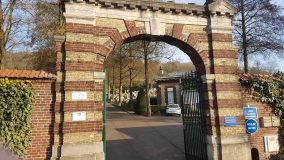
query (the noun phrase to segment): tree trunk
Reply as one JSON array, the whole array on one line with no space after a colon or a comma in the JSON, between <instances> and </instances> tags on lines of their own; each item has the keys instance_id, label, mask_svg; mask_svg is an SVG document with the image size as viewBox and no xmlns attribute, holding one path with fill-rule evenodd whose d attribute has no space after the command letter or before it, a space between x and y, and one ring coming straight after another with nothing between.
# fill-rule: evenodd
<instances>
[{"instance_id":1,"label":"tree trunk","mask_svg":"<svg viewBox=\"0 0 284 160\"><path fill-rule=\"evenodd\" d=\"M130 108L133 112L133 101L132 88L132 71L130 71L129 77L131 78L129 79L130 81L129 87L130 86L129 88L130 100Z\"/></svg>"},{"instance_id":2,"label":"tree trunk","mask_svg":"<svg viewBox=\"0 0 284 160\"><path fill-rule=\"evenodd\" d=\"M120 62L119 71L119 105L118 103L119 107L122 103L122 63L120 60L119 64ZM121 50L120 53L121 55Z\"/></svg>"},{"instance_id":3,"label":"tree trunk","mask_svg":"<svg viewBox=\"0 0 284 160\"><path fill-rule=\"evenodd\" d=\"M246 24L244 12L244 0L241 0L241 8L242 24L242 36L243 40L242 42L243 46L243 50L244 64L244 72L247 73L248 73L248 60L247 45L246 29Z\"/></svg>"},{"instance_id":4,"label":"tree trunk","mask_svg":"<svg viewBox=\"0 0 284 160\"><path fill-rule=\"evenodd\" d=\"M4 69L4 61L5 55L4 40L4 26L3 11L1 7L0 12L0 69ZM2 1L0 0L0 4L2 7Z\"/></svg>"},{"instance_id":5,"label":"tree trunk","mask_svg":"<svg viewBox=\"0 0 284 160\"><path fill-rule=\"evenodd\" d=\"M4 65L5 64L5 55L6 55L5 49L1 43L1 42L0 43L1 46L0 46L0 69L3 69L5 68ZM2 39L1 37L0 39ZM0 41L2 41L2 40L0 40ZM1 33L0 33L1 34Z\"/></svg>"},{"instance_id":6,"label":"tree trunk","mask_svg":"<svg viewBox=\"0 0 284 160\"><path fill-rule=\"evenodd\" d=\"M149 103L149 87L148 72L148 55L146 54L145 53L144 58L145 71L145 75L146 91L146 96L147 112L147 116L150 117L151 115L151 107Z\"/></svg>"},{"instance_id":7,"label":"tree trunk","mask_svg":"<svg viewBox=\"0 0 284 160\"><path fill-rule=\"evenodd\" d=\"M110 92L111 86L110 88L111 85L110 76L109 72L106 72L107 82L107 90L108 88L107 96L107 100L111 99L110 98Z\"/></svg>"},{"instance_id":8,"label":"tree trunk","mask_svg":"<svg viewBox=\"0 0 284 160\"><path fill-rule=\"evenodd\" d=\"M107 80L108 81L108 95L107 95L107 99L110 100L110 94L111 94L111 81L109 79ZM108 77L109 78L109 77Z\"/></svg>"},{"instance_id":9,"label":"tree trunk","mask_svg":"<svg viewBox=\"0 0 284 160\"><path fill-rule=\"evenodd\" d=\"M114 71L114 67L111 69L113 69L113 73L112 78L113 79L112 84L112 102L116 101L115 100L115 80Z\"/></svg>"},{"instance_id":10,"label":"tree trunk","mask_svg":"<svg viewBox=\"0 0 284 160\"><path fill-rule=\"evenodd\" d=\"M121 106L122 102L122 87L121 82L120 80L119 93L119 104L117 105Z\"/></svg>"}]
</instances>

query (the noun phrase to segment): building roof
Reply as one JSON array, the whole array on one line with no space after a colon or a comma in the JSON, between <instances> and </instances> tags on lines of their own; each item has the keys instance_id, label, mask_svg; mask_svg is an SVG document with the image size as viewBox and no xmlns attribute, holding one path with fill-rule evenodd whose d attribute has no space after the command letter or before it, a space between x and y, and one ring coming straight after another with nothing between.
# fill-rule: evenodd
<instances>
[{"instance_id":1,"label":"building roof","mask_svg":"<svg viewBox=\"0 0 284 160\"><path fill-rule=\"evenodd\" d=\"M56 75L54 73L50 73L42 70L41 71L31 70L15 70L3 69L5 70L0 70L0 78L35 78L52 79L56 79Z\"/></svg>"},{"instance_id":2,"label":"building roof","mask_svg":"<svg viewBox=\"0 0 284 160\"><path fill-rule=\"evenodd\" d=\"M163 81L167 80L178 79L182 78L183 75L189 72L180 72L178 73L172 73L164 74L160 76L155 78L155 81Z\"/></svg>"}]
</instances>

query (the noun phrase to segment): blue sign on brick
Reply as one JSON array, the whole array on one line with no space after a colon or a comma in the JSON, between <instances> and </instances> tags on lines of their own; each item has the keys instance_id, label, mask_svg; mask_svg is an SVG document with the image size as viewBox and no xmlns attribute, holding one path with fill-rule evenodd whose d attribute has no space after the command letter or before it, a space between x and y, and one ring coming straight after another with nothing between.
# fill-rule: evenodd
<instances>
[{"instance_id":1,"label":"blue sign on brick","mask_svg":"<svg viewBox=\"0 0 284 160\"><path fill-rule=\"evenodd\" d=\"M225 127L233 127L237 126L236 117L237 116L226 116L224 117Z\"/></svg>"},{"instance_id":2,"label":"blue sign on brick","mask_svg":"<svg viewBox=\"0 0 284 160\"><path fill-rule=\"evenodd\" d=\"M252 119L248 119L245 124L246 130L248 133L253 134L257 132L258 128L258 124L256 120Z\"/></svg>"},{"instance_id":3,"label":"blue sign on brick","mask_svg":"<svg viewBox=\"0 0 284 160\"><path fill-rule=\"evenodd\" d=\"M243 110L244 115L245 119L251 119L258 118L257 108L255 107L244 107Z\"/></svg>"}]
</instances>

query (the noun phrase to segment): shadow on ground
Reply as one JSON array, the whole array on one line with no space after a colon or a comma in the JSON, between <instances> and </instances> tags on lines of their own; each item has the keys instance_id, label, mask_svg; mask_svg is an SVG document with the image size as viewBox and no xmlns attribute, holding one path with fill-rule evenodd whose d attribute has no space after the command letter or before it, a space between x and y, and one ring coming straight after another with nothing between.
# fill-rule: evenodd
<instances>
[{"instance_id":1,"label":"shadow on ground","mask_svg":"<svg viewBox=\"0 0 284 160\"><path fill-rule=\"evenodd\" d=\"M109 160L185 160L184 149L183 133L182 122L182 118L177 116L167 116L159 115L151 117L140 116L126 113L118 109L112 108L108 108L107 119L107 144L106 159Z\"/></svg>"}]
</instances>

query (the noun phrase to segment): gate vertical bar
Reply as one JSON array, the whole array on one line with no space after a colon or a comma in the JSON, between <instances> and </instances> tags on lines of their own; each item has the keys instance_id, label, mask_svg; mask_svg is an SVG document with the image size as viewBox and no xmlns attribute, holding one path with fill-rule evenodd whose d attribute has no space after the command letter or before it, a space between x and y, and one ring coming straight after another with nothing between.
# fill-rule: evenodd
<instances>
[{"instance_id":1,"label":"gate vertical bar","mask_svg":"<svg viewBox=\"0 0 284 160\"><path fill-rule=\"evenodd\" d=\"M206 132L206 128L205 113L203 105L202 86L202 80L200 72L187 72L189 73L184 73L180 81L180 95L182 111L183 121L184 138L185 152L186 160L208 160L207 151Z\"/></svg>"},{"instance_id":2,"label":"gate vertical bar","mask_svg":"<svg viewBox=\"0 0 284 160\"><path fill-rule=\"evenodd\" d=\"M103 147L104 155L104 159L106 159L106 102L107 104L106 95L106 80L107 82L106 77L106 73L107 73L106 69L104 69L105 75L104 82L103 86L104 84L103 91L103 109L104 107L103 112Z\"/></svg>"}]
</instances>

